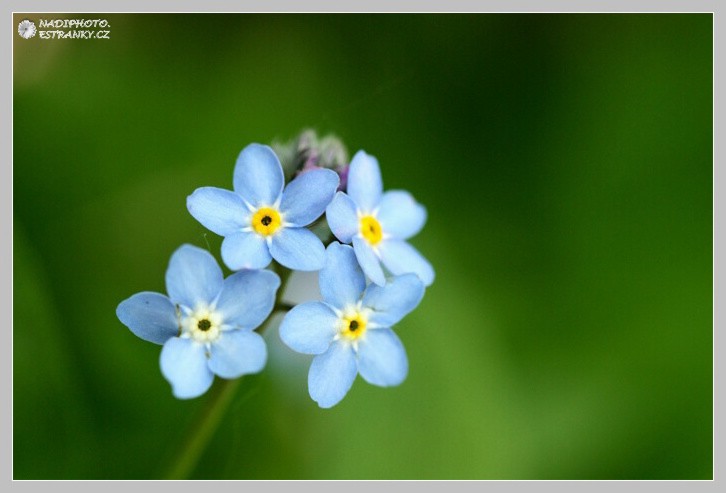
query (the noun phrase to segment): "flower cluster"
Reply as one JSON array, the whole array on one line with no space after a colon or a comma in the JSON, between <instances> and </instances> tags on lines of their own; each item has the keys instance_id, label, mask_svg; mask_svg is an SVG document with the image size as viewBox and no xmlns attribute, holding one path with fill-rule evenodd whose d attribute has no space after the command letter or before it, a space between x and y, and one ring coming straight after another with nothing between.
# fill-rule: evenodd
<instances>
[{"instance_id":1,"label":"flower cluster","mask_svg":"<svg viewBox=\"0 0 726 493\"><path fill-rule=\"evenodd\" d=\"M299 163L287 184L280 160L271 147L252 143L240 152L233 173L233 190L210 187L197 188L187 199L188 212L206 228L223 237L220 258L233 273L226 278L214 257L207 251L191 245L180 246L172 255L166 273L166 294L142 291L119 303L116 316L139 338L161 345L160 368L177 398L194 398L208 391L216 375L226 380L262 371L267 361L267 348L258 331L270 316L282 289L280 276L268 268L271 264L278 270L318 271L322 301L305 302L291 308L280 325L280 339L294 351L314 355L308 377L309 394L323 409L337 404L349 391L357 375L375 386L395 386L407 377L408 361L403 345L391 328L418 305L435 275L430 263L406 241L420 231L426 222L426 211L407 191L393 190L384 193L378 160L360 150L349 163L342 163L345 152L327 143L336 153L305 145L297 155ZM316 232L324 216L329 229L324 241Z\"/></svg>"}]
</instances>

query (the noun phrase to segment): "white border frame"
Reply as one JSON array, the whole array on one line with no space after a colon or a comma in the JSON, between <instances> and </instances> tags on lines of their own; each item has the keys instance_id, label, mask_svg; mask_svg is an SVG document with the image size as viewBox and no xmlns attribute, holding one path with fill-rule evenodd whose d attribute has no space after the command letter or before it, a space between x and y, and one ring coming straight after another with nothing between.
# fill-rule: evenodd
<instances>
[{"instance_id":1,"label":"white border frame","mask_svg":"<svg viewBox=\"0 0 726 493\"><path fill-rule=\"evenodd\" d=\"M724 50L721 33L725 23L719 15L716 0L609 0L553 0L546 2L535 0L497 0L482 2L480 8L472 9L472 0L449 0L442 2L427 0L400 0L395 3L373 0L367 1L313 0L302 4L291 0L270 0L255 2L238 2L231 11L229 1L213 0L200 1L184 0L169 1L151 0L108 1L97 3L85 0L53 1L21 1L9 1L6 7L12 29L1 37L3 46L0 55L1 65L11 69L3 71L1 86L4 97L0 100L0 114L7 124L0 138L0 159L5 163L13 163L12 109L13 105L12 71L12 49L16 31L13 21L14 13L295 13L532 13L713 13L713 19L713 321L713 431L713 481L444 481L461 490L495 489L501 491L537 488L572 491L652 488L657 491L682 491L686 489L714 489L719 482L718 473L724 464L717 444L723 444L723 429L716 424L716 417L723 394L723 370L716 353L723 355L722 340L716 337L716 327L723 326L723 310L718 307L726 306L723 293L717 291L717 278L723 279L723 268L716 255L723 244L724 206L717 193L723 182L723 165L719 169L717 156L722 151L715 143L724 141L718 115L723 115L723 104L716 94L717 83L722 81ZM60 486L72 488L96 488L100 486L119 490L128 488L127 481L12 481L12 352L12 331L3 331L2 377L0 383L4 397L0 411L2 426L0 434L4 442L0 448L0 477L14 489L21 490ZM13 280L12 272L13 180L12 165L0 166L0 223L6 232L0 245L0 272L7 273L0 298L1 313L12 313ZM332 491L385 486L437 490L443 486L440 481L417 481L410 485L385 484L390 482L292 481L291 487L322 488ZM243 487L262 492L287 486L277 481L250 481ZM196 489L201 485L143 481L133 481L153 488ZM237 492L241 486L234 481L217 481L213 487Z\"/></svg>"}]
</instances>

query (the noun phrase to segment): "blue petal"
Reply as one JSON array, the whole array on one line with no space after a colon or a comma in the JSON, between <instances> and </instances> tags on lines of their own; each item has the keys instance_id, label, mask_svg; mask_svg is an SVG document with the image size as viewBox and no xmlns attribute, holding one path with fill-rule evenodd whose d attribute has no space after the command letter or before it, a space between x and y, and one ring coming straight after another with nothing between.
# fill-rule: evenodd
<instances>
[{"instance_id":1,"label":"blue petal","mask_svg":"<svg viewBox=\"0 0 726 493\"><path fill-rule=\"evenodd\" d=\"M382 193L383 188L380 170L377 159L361 150L356 153L352 159L350 164L347 187L347 193L357 205L360 210L365 213L372 213L378 204Z\"/></svg>"},{"instance_id":2,"label":"blue petal","mask_svg":"<svg viewBox=\"0 0 726 493\"><path fill-rule=\"evenodd\" d=\"M234 190L252 206L257 207L273 205L281 195L284 182L283 170L277 157L269 146L258 144L249 144L239 155L235 167L233 180Z\"/></svg>"},{"instance_id":3,"label":"blue petal","mask_svg":"<svg viewBox=\"0 0 726 493\"><path fill-rule=\"evenodd\" d=\"M331 230L340 241L344 243L351 243L353 236L359 232L360 224L357 213L356 205L349 196L342 192L337 192L326 211L326 219Z\"/></svg>"},{"instance_id":4,"label":"blue petal","mask_svg":"<svg viewBox=\"0 0 726 493\"><path fill-rule=\"evenodd\" d=\"M255 233L247 232L240 232L225 238L222 243L221 250L221 255L223 260L227 267L234 271L242 269L261 269L267 267L272 260L267 243L263 237Z\"/></svg>"},{"instance_id":5,"label":"blue petal","mask_svg":"<svg viewBox=\"0 0 726 493\"><path fill-rule=\"evenodd\" d=\"M214 376L208 366L204 345L200 344L189 339L174 337L166 342L163 347L160 358L160 365L163 376L171 383L174 396L181 399L194 398L206 392L212 384Z\"/></svg>"},{"instance_id":6,"label":"blue petal","mask_svg":"<svg viewBox=\"0 0 726 493\"><path fill-rule=\"evenodd\" d=\"M353 246L355 254L362 269L368 278L375 283L381 286L385 284L385 277L378 258L376 254L366 241L359 237L353 237Z\"/></svg>"},{"instance_id":7,"label":"blue petal","mask_svg":"<svg viewBox=\"0 0 726 493\"><path fill-rule=\"evenodd\" d=\"M374 329L366 332L365 336L359 343L357 356L358 360L358 370L363 378L368 382L372 384L385 387L398 385L405 380L408 372L408 364L406 352L400 340L391 329Z\"/></svg>"},{"instance_id":8,"label":"blue petal","mask_svg":"<svg viewBox=\"0 0 726 493\"><path fill-rule=\"evenodd\" d=\"M285 222L298 227L306 226L321 216L333 198L339 183L339 177L334 171L327 169L306 171L290 182L283 192L279 210L283 213Z\"/></svg>"},{"instance_id":9,"label":"blue petal","mask_svg":"<svg viewBox=\"0 0 726 493\"><path fill-rule=\"evenodd\" d=\"M133 295L119 304L116 311L117 316L121 322L129 328L135 335L144 340L158 344L162 344L172 337L177 335L179 329L175 307L167 297L161 294L152 292L142 292Z\"/></svg>"},{"instance_id":10,"label":"blue petal","mask_svg":"<svg viewBox=\"0 0 726 493\"><path fill-rule=\"evenodd\" d=\"M427 287L432 284L435 274L432 266L416 249L404 241L400 240L386 239L379 244L379 250L382 262L390 272L396 275L407 273L416 273Z\"/></svg>"},{"instance_id":11,"label":"blue petal","mask_svg":"<svg viewBox=\"0 0 726 493\"><path fill-rule=\"evenodd\" d=\"M397 323L405 316L418 306L424 294L425 289L423 284L417 275L411 273L390 278L387 284L383 287L372 284L367 289L362 302L363 306L370 308L374 311L369 318L370 323L383 327L390 327Z\"/></svg>"},{"instance_id":12,"label":"blue petal","mask_svg":"<svg viewBox=\"0 0 726 493\"><path fill-rule=\"evenodd\" d=\"M382 229L386 234L398 239L407 239L413 236L419 232L425 224L427 217L426 209L415 201L411 194L405 191L399 190L394 190L384 193L379 204L379 209L377 217L381 225Z\"/></svg>"},{"instance_id":13,"label":"blue petal","mask_svg":"<svg viewBox=\"0 0 726 493\"><path fill-rule=\"evenodd\" d=\"M323 267L325 255L325 248L319 238L313 233L307 229L301 228L283 227L272 238L270 246L270 252L273 258L284 266L294 270L309 271L319 270Z\"/></svg>"},{"instance_id":14,"label":"blue petal","mask_svg":"<svg viewBox=\"0 0 726 493\"><path fill-rule=\"evenodd\" d=\"M285 344L295 351L306 354L321 354L327 350L337 331L338 318L333 311L327 304L315 301L301 304L294 307L286 314L279 328L280 337Z\"/></svg>"},{"instance_id":15,"label":"blue petal","mask_svg":"<svg viewBox=\"0 0 726 493\"><path fill-rule=\"evenodd\" d=\"M213 256L207 251L191 245L183 245L174 252L170 260L169 266L166 272L166 288L172 303L181 304L193 309L200 303L211 304L219 293L223 283L223 273Z\"/></svg>"},{"instance_id":16,"label":"blue petal","mask_svg":"<svg viewBox=\"0 0 726 493\"><path fill-rule=\"evenodd\" d=\"M211 344L209 363L209 369L222 378L231 379L247 374L258 373L264 368L267 358L267 349L263 338L257 333L250 330L234 330L230 331L223 331L215 342Z\"/></svg>"},{"instance_id":17,"label":"blue petal","mask_svg":"<svg viewBox=\"0 0 726 493\"><path fill-rule=\"evenodd\" d=\"M365 278L352 247L334 242L327 247L325 264L319 275L320 290L324 300L339 309L343 309L347 306L358 302L362 293L366 286Z\"/></svg>"},{"instance_id":18,"label":"blue petal","mask_svg":"<svg viewBox=\"0 0 726 493\"><path fill-rule=\"evenodd\" d=\"M349 344L335 341L325 353L317 356L313 359L308 376L308 387L310 395L318 404L322 408L329 408L340 402L350 389L355 379L357 372L357 368L354 351Z\"/></svg>"},{"instance_id":19,"label":"blue petal","mask_svg":"<svg viewBox=\"0 0 726 493\"><path fill-rule=\"evenodd\" d=\"M272 310L275 302L276 292L280 285L280 278L273 272L266 270L249 270L235 273L226 278L217 303L217 310L220 314L225 325L232 325L238 328L253 329L257 327L268 317Z\"/></svg>"},{"instance_id":20,"label":"blue petal","mask_svg":"<svg viewBox=\"0 0 726 493\"><path fill-rule=\"evenodd\" d=\"M205 227L220 236L227 236L240 231L243 227L248 226L250 213L241 197L234 192L212 187L205 187L196 189L187 199L187 207L191 215Z\"/></svg>"}]
</instances>

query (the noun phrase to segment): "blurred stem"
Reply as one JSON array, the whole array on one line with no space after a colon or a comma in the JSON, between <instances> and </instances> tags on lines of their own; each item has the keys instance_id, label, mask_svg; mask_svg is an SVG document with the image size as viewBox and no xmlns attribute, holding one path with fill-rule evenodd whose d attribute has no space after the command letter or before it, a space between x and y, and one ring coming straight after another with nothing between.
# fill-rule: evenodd
<instances>
[{"instance_id":1,"label":"blurred stem","mask_svg":"<svg viewBox=\"0 0 726 493\"><path fill-rule=\"evenodd\" d=\"M275 305L274 310L275 311L285 311L285 312L290 310L295 306L293 305L288 303L280 302Z\"/></svg>"},{"instance_id":2,"label":"blurred stem","mask_svg":"<svg viewBox=\"0 0 726 493\"><path fill-rule=\"evenodd\" d=\"M241 378L229 380L217 378L207 397L207 401L187 431L185 441L180 448L179 452L164 478L171 480L187 479L196 466L200 458L219 425L240 384ZM292 306L281 301L291 270L274 262L272 268L279 275L281 282L277 294L273 311L261 326L257 333L263 333L276 310L289 310Z\"/></svg>"},{"instance_id":3,"label":"blurred stem","mask_svg":"<svg viewBox=\"0 0 726 493\"><path fill-rule=\"evenodd\" d=\"M275 261L273 261L273 270L277 273L280 278L281 282L280 287L278 290L276 300L276 304L282 303L281 302L286 284L292 272L291 270L281 265Z\"/></svg>"},{"instance_id":4,"label":"blurred stem","mask_svg":"<svg viewBox=\"0 0 726 493\"><path fill-rule=\"evenodd\" d=\"M241 378L231 380L217 379L209 394L206 404L193 423L187 434L187 439L182 446L178 455L164 479L187 479L189 475L194 469L200 457L217 428L240 383Z\"/></svg>"}]
</instances>

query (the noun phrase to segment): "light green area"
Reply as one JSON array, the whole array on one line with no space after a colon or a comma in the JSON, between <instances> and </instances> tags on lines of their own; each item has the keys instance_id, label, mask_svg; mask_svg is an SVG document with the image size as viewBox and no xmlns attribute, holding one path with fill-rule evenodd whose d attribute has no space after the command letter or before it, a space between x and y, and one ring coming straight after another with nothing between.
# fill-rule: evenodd
<instances>
[{"instance_id":1,"label":"light green area","mask_svg":"<svg viewBox=\"0 0 726 493\"><path fill-rule=\"evenodd\" d=\"M161 291L169 256L182 242L210 248L218 259L220 241L186 212L185 197L200 185L230 188L235 157L247 143L290 139L307 126L341 136L351 154L361 148L379 158L386 188L406 188L429 209L428 224L412 242L436 267L437 277L419 308L395 327L409 354L410 372L402 387L382 389L357 380L348 396L332 410L320 410L305 392L308 360L280 346L274 326L266 337L272 347L268 368L260 375L246 377L193 477L275 479L700 479L712 478L712 19L711 15L109 15L111 40L14 40L13 465L15 478L156 479L163 474L205 398L178 402L158 370L159 347L136 338L115 318L116 304L139 290Z\"/></svg>"}]
</instances>

